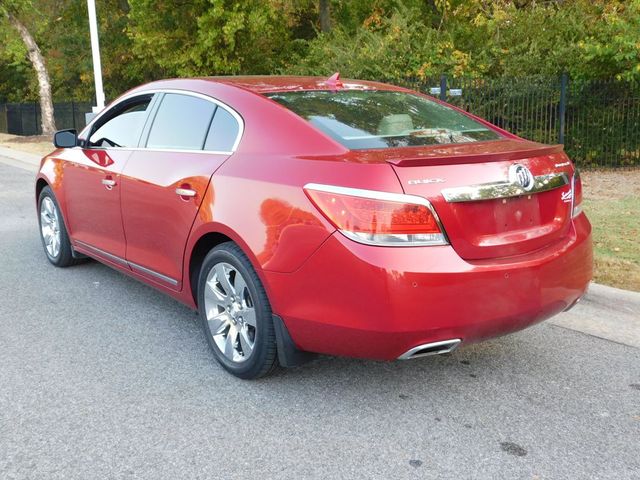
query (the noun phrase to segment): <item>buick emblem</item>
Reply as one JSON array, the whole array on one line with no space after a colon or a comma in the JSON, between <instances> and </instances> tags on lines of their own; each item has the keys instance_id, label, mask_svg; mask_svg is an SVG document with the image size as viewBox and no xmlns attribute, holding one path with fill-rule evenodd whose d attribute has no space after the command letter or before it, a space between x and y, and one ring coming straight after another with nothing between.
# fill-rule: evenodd
<instances>
[{"instance_id":1,"label":"buick emblem","mask_svg":"<svg viewBox=\"0 0 640 480\"><path fill-rule=\"evenodd\" d=\"M510 167L509 172L509 181L512 183L521 187L526 191L530 191L534 186L535 182L534 178L532 174L528 168L519 164L515 164Z\"/></svg>"}]
</instances>

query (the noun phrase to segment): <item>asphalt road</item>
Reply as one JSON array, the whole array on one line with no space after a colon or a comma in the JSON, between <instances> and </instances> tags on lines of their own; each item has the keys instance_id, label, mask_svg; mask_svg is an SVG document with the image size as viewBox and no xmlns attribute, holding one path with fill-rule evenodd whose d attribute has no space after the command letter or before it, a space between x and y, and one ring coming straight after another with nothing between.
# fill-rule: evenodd
<instances>
[{"instance_id":1,"label":"asphalt road","mask_svg":"<svg viewBox=\"0 0 640 480\"><path fill-rule=\"evenodd\" d=\"M407 362L384 363L322 357L312 363L254 383L238 380L223 372L213 360L194 313L165 296L96 262L58 270L47 263L38 237L32 190L34 174L0 163L0 479L205 478L337 478L640 479L640 349L546 323L513 335L458 350L455 354Z\"/></svg>"}]
</instances>

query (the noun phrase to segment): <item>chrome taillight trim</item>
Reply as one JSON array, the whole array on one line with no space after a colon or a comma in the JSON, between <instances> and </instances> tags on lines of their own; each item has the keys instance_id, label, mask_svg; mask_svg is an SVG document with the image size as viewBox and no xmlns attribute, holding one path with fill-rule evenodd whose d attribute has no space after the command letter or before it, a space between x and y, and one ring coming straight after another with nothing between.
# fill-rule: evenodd
<instances>
[{"instance_id":1,"label":"chrome taillight trim","mask_svg":"<svg viewBox=\"0 0 640 480\"><path fill-rule=\"evenodd\" d=\"M447 202L452 203L489 200L500 199L528 195L547 191L565 186L570 184L569 176L563 172L535 176L533 188L527 190L520 185L510 181L502 181L485 183L466 186L446 188L440 191Z\"/></svg>"},{"instance_id":2,"label":"chrome taillight trim","mask_svg":"<svg viewBox=\"0 0 640 480\"><path fill-rule=\"evenodd\" d=\"M578 170L576 169L571 181L572 196L571 211L571 215L572 219L578 217L582 212L582 207L580 203L576 203L576 193L575 189L576 181L580 179L580 175Z\"/></svg>"},{"instance_id":3,"label":"chrome taillight trim","mask_svg":"<svg viewBox=\"0 0 640 480\"><path fill-rule=\"evenodd\" d=\"M312 183L308 183L303 186L304 190L313 190L350 196L419 205L424 206L431 212L441 233L436 240L425 242L426 241L406 242L397 242L378 240L370 240L359 237L356 232L338 229L339 232L351 240L362 244L378 246L392 246L405 247L428 246L438 246L449 245L450 243L439 217L431 203L426 198L414 195L387 192L331 185Z\"/></svg>"}]
</instances>

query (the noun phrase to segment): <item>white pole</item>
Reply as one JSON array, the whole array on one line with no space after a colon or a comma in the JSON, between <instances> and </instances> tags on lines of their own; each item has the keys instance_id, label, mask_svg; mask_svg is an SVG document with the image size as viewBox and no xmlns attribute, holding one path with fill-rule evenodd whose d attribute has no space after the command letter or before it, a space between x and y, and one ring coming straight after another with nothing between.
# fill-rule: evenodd
<instances>
[{"instance_id":1,"label":"white pole","mask_svg":"<svg viewBox=\"0 0 640 480\"><path fill-rule=\"evenodd\" d=\"M97 113L103 109L105 105L105 97L103 89L102 75L100 54L95 2L95 0L87 0L89 19L90 33L92 53L96 97L96 107L93 108L94 113Z\"/></svg>"}]
</instances>

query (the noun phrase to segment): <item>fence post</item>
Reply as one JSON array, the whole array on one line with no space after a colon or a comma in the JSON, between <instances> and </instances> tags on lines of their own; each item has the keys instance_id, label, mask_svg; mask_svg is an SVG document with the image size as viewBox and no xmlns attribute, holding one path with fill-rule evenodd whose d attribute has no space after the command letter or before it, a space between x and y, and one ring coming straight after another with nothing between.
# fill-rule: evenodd
<instances>
[{"instance_id":1,"label":"fence post","mask_svg":"<svg viewBox=\"0 0 640 480\"><path fill-rule=\"evenodd\" d=\"M75 108L75 103L72 99L71 103L72 117L73 130L74 129L78 130L77 129L76 125Z\"/></svg>"},{"instance_id":2,"label":"fence post","mask_svg":"<svg viewBox=\"0 0 640 480\"><path fill-rule=\"evenodd\" d=\"M567 92L568 76L566 72L563 72L561 76L560 90L559 111L559 130L558 141L561 145L565 143L565 133L566 111L566 102Z\"/></svg>"},{"instance_id":3,"label":"fence post","mask_svg":"<svg viewBox=\"0 0 640 480\"><path fill-rule=\"evenodd\" d=\"M439 99L443 101L446 101L447 80L447 79L446 75L441 75L440 80L440 90Z\"/></svg>"},{"instance_id":4,"label":"fence post","mask_svg":"<svg viewBox=\"0 0 640 480\"><path fill-rule=\"evenodd\" d=\"M35 135L42 134L42 133L39 127L38 116L38 102L34 102L34 110L35 126L34 124L35 130Z\"/></svg>"}]
</instances>

